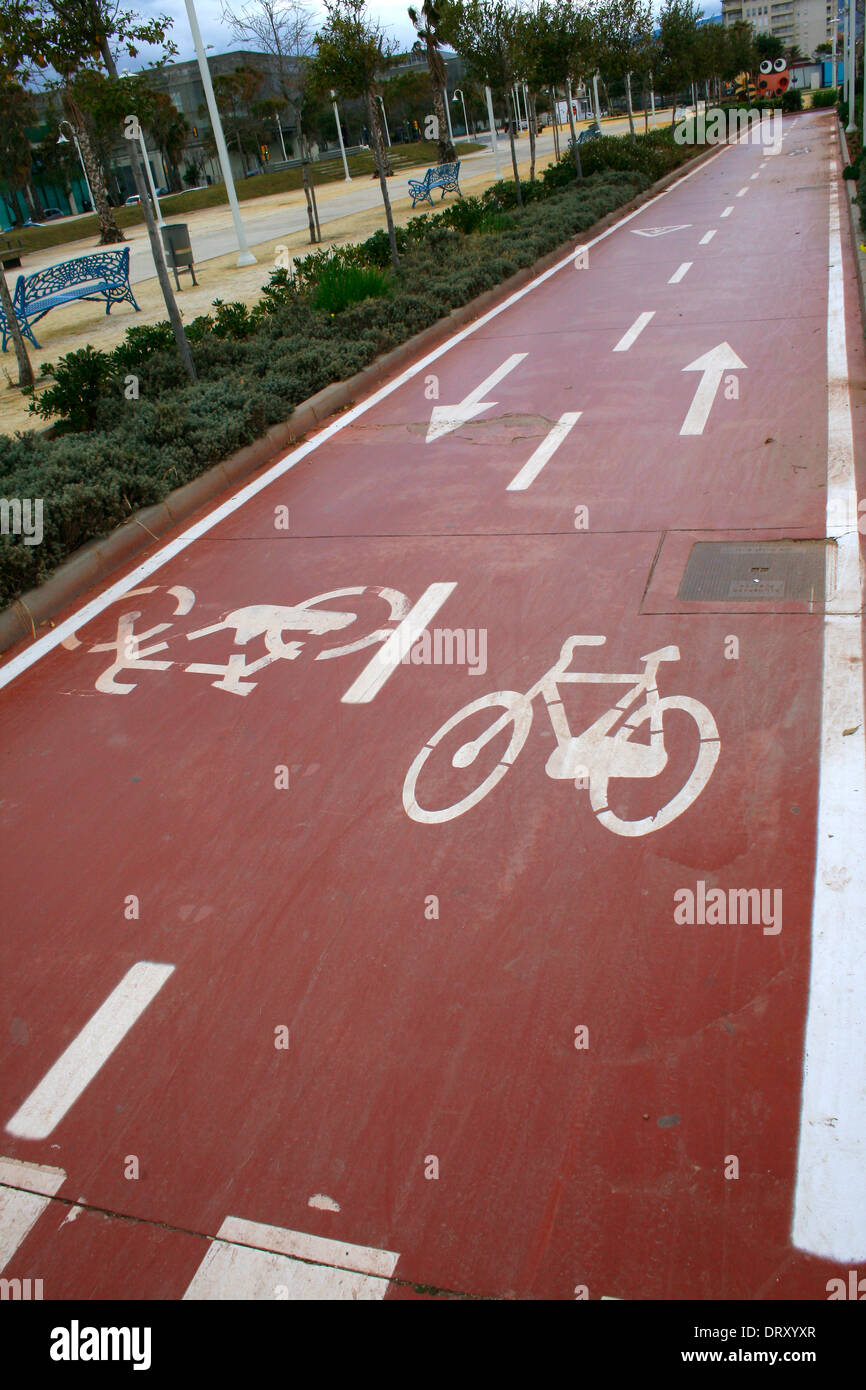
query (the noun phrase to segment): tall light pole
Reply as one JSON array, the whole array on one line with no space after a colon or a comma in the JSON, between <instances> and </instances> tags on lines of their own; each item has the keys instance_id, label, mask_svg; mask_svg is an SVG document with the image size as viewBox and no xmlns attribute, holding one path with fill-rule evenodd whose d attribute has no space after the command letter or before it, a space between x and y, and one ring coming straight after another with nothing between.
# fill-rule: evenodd
<instances>
[{"instance_id":1,"label":"tall light pole","mask_svg":"<svg viewBox=\"0 0 866 1390\"><path fill-rule=\"evenodd\" d=\"M69 143L69 138L62 133L62 126L68 126L71 133L71 137L77 152L92 212L97 211L79 143L74 128L68 120L60 120L57 127L61 132L56 143Z\"/></svg>"},{"instance_id":2,"label":"tall light pole","mask_svg":"<svg viewBox=\"0 0 866 1390\"><path fill-rule=\"evenodd\" d=\"M593 86L595 113L595 119L600 128L601 120L598 90L599 73L597 70L593 77Z\"/></svg>"},{"instance_id":3,"label":"tall light pole","mask_svg":"<svg viewBox=\"0 0 866 1390\"><path fill-rule=\"evenodd\" d=\"M152 199L156 213L157 227L162 228L165 224L160 205L144 138L143 130L140 121L138 121L138 140L142 154L142 159ZM124 79L132 77L130 72L126 71L121 74Z\"/></svg>"},{"instance_id":4,"label":"tall light pole","mask_svg":"<svg viewBox=\"0 0 866 1390\"><path fill-rule=\"evenodd\" d=\"M500 180L502 176L500 159L496 134L491 90L489 86L485 86L486 101L488 113L491 137L491 141L497 180Z\"/></svg>"},{"instance_id":5,"label":"tall light pole","mask_svg":"<svg viewBox=\"0 0 866 1390\"><path fill-rule=\"evenodd\" d=\"M221 169L226 188L238 245L238 258L236 264L242 266L255 264L257 259L249 249L241 217L227 148L215 97L193 0L185 0L186 8L195 48L201 78Z\"/></svg>"},{"instance_id":6,"label":"tall light pole","mask_svg":"<svg viewBox=\"0 0 866 1390\"><path fill-rule=\"evenodd\" d=\"M382 111L383 120L388 148L391 148L391 140L387 120L383 96L377 94L376 99L379 103Z\"/></svg>"},{"instance_id":7,"label":"tall light pole","mask_svg":"<svg viewBox=\"0 0 866 1390\"><path fill-rule=\"evenodd\" d=\"M288 158L284 140L280 117L277 114L275 117L283 155L283 160L287 161Z\"/></svg>"},{"instance_id":8,"label":"tall light pole","mask_svg":"<svg viewBox=\"0 0 866 1390\"><path fill-rule=\"evenodd\" d=\"M469 137L468 123L464 95L462 89L456 89L451 100L456 101L459 95L462 104L464 119L465 135Z\"/></svg>"},{"instance_id":9,"label":"tall light pole","mask_svg":"<svg viewBox=\"0 0 866 1390\"><path fill-rule=\"evenodd\" d=\"M450 105L446 86L442 88L443 97L443 101L446 117L449 140L452 146L454 142L452 125L450 113Z\"/></svg>"},{"instance_id":10,"label":"tall light pole","mask_svg":"<svg viewBox=\"0 0 866 1390\"><path fill-rule=\"evenodd\" d=\"M341 127L339 111L337 103L335 90L331 90L330 94L332 101L338 136L345 176L345 181L351 181Z\"/></svg>"}]
</instances>

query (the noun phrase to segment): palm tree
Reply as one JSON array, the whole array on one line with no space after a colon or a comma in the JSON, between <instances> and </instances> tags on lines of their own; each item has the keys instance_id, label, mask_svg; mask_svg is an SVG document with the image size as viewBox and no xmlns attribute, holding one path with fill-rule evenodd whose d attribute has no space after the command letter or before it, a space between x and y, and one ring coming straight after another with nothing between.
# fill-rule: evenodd
<instances>
[{"instance_id":1,"label":"palm tree","mask_svg":"<svg viewBox=\"0 0 866 1390\"><path fill-rule=\"evenodd\" d=\"M423 0L420 11L410 6L407 13L424 47L430 75L434 109L438 125L438 151L439 163L453 162L455 158L455 151L448 134L448 128L443 91L447 88L447 70L442 54L440 33L441 17L434 0Z\"/></svg>"}]
</instances>

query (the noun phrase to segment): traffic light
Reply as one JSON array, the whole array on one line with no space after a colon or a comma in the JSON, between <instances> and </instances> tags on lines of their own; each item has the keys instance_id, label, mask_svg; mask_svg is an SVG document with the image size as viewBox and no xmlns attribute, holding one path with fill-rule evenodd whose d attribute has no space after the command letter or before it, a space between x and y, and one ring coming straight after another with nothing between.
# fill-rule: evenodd
<instances>
[{"instance_id":1,"label":"traffic light","mask_svg":"<svg viewBox=\"0 0 866 1390\"><path fill-rule=\"evenodd\" d=\"M261 156L263 161L266 162L269 160L269 146L263 143L260 147Z\"/></svg>"}]
</instances>

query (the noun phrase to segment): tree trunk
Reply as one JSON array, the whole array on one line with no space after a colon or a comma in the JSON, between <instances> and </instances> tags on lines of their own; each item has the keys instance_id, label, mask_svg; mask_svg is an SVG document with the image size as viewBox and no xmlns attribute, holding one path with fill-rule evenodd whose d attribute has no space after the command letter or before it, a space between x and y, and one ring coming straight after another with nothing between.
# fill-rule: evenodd
<instances>
[{"instance_id":1,"label":"tree trunk","mask_svg":"<svg viewBox=\"0 0 866 1390\"><path fill-rule=\"evenodd\" d=\"M184 370L193 382L197 380L197 373L170 281L160 236L156 225L137 140L130 140L131 169L143 213L157 275L168 315L176 341L180 360ZM117 69L107 42L104 38L100 43L100 48L107 70L112 78L118 79Z\"/></svg>"},{"instance_id":2,"label":"tree trunk","mask_svg":"<svg viewBox=\"0 0 866 1390\"><path fill-rule=\"evenodd\" d=\"M98 216L100 227L99 245L123 242L125 238L117 225L114 214L109 202L102 170L95 156L82 110L71 94L65 90L62 95L63 106L77 137L94 205L93 210Z\"/></svg>"},{"instance_id":3,"label":"tree trunk","mask_svg":"<svg viewBox=\"0 0 866 1390\"><path fill-rule=\"evenodd\" d=\"M573 154L575 165L577 179L581 180L583 176L579 149L576 130L574 120L572 95L571 90L570 79L566 80L566 94L568 109L568 114Z\"/></svg>"},{"instance_id":4,"label":"tree trunk","mask_svg":"<svg viewBox=\"0 0 866 1390\"><path fill-rule=\"evenodd\" d=\"M630 130L630 137L635 138L635 128L633 112L631 85L631 73L627 71L625 81L626 89L628 114Z\"/></svg>"},{"instance_id":5,"label":"tree trunk","mask_svg":"<svg viewBox=\"0 0 866 1390\"><path fill-rule=\"evenodd\" d=\"M530 182L535 183L536 147L536 128L537 124L536 105L535 93L530 93L529 104L529 133L530 155Z\"/></svg>"},{"instance_id":6,"label":"tree trunk","mask_svg":"<svg viewBox=\"0 0 866 1390\"><path fill-rule=\"evenodd\" d=\"M367 104L371 135L373 139L375 163L379 178L385 213L391 252L392 265L396 272L399 268L399 261L394 224L387 185L386 163L381 132L378 119L377 104L373 88L367 90Z\"/></svg>"},{"instance_id":7,"label":"tree trunk","mask_svg":"<svg viewBox=\"0 0 866 1390\"><path fill-rule=\"evenodd\" d=\"M314 176L312 165L310 146L306 134L301 132L302 154L306 162L308 181L317 242L321 243L322 236L318 213Z\"/></svg>"},{"instance_id":8,"label":"tree trunk","mask_svg":"<svg viewBox=\"0 0 866 1390\"><path fill-rule=\"evenodd\" d=\"M549 88L551 99L551 116L554 140L554 151L557 162L561 157L556 107L556 93L554 87Z\"/></svg>"},{"instance_id":9,"label":"tree trunk","mask_svg":"<svg viewBox=\"0 0 866 1390\"><path fill-rule=\"evenodd\" d=\"M516 189L516 195L518 207L522 208L523 204L522 194L519 175L514 136L514 118L512 113L512 118L508 120L508 126L510 147L512 164ZM512 91L511 97L512 111L513 113L514 95ZM508 97L506 97L506 112L508 112Z\"/></svg>"},{"instance_id":10,"label":"tree trunk","mask_svg":"<svg viewBox=\"0 0 866 1390\"><path fill-rule=\"evenodd\" d=\"M15 349L18 369L18 388L32 388L34 384L34 376L25 341L15 314L4 270L0 267L0 303L5 314Z\"/></svg>"},{"instance_id":11,"label":"tree trunk","mask_svg":"<svg viewBox=\"0 0 866 1390\"><path fill-rule=\"evenodd\" d=\"M431 82L434 111L437 119L438 129L438 157L439 163L449 163L455 161L455 151L448 134L448 125L442 88L438 86L434 73L431 67Z\"/></svg>"}]
</instances>

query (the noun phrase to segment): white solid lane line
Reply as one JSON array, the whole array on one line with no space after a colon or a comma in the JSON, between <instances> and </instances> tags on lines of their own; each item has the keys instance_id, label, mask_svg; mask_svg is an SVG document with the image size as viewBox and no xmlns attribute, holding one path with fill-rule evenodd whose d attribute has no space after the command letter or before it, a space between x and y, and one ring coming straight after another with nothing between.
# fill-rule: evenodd
<instances>
[{"instance_id":1,"label":"white solid lane line","mask_svg":"<svg viewBox=\"0 0 866 1390\"><path fill-rule=\"evenodd\" d=\"M0 1156L0 1272L4 1269L66 1178L65 1170L8 1158Z\"/></svg>"},{"instance_id":2,"label":"white solid lane line","mask_svg":"<svg viewBox=\"0 0 866 1390\"><path fill-rule=\"evenodd\" d=\"M712 229L705 233L705 234L700 240L699 245L704 245L709 243L716 234L716 229Z\"/></svg>"},{"instance_id":3,"label":"white solid lane line","mask_svg":"<svg viewBox=\"0 0 866 1390\"><path fill-rule=\"evenodd\" d=\"M429 622L456 587L456 582L431 584L411 610L374 655L341 699L342 703L369 703L381 689L391 674L399 666Z\"/></svg>"},{"instance_id":4,"label":"white solid lane line","mask_svg":"<svg viewBox=\"0 0 866 1390\"><path fill-rule=\"evenodd\" d=\"M684 277L693 264L692 262L683 262L670 278L668 284L674 284L679 283Z\"/></svg>"},{"instance_id":5,"label":"white solid lane line","mask_svg":"<svg viewBox=\"0 0 866 1390\"><path fill-rule=\"evenodd\" d=\"M654 316L655 311L647 311L640 314L633 324L622 337L612 350L616 352L624 352L630 348Z\"/></svg>"},{"instance_id":6,"label":"white solid lane line","mask_svg":"<svg viewBox=\"0 0 866 1390\"><path fill-rule=\"evenodd\" d=\"M174 971L174 965L138 962L126 974L7 1124L7 1132L29 1140L48 1137L83 1092Z\"/></svg>"},{"instance_id":7,"label":"white solid lane line","mask_svg":"<svg viewBox=\"0 0 866 1390\"><path fill-rule=\"evenodd\" d=\"M858 1262L866 1257L866 979L863 970L866 948L866 741L864 734L862 611L864 597L859 546L853 429L845 316L844 270L836 163L831 164L827 338L828 428L826 534L836 542L827 555L817 840L812 919L810 979L792 1239L795 1246L827 1260Z\"/></svg>"},{"instance_id":8,"label":"white solid lane line","mask_svg":"<svg viewBox=\"0 0 866 1390\"><path fill-rule=\"evenodd\" d=\"M229 1217L223 1224L185 1292L184 1301L260 1300L265 1301L383 1301L399 1256L393 1252L340 1243L336 1241Z\"/></svg>"},{"instance_id":9,"label":"white solid lane line","mask_svg":"<svg viewBox=\"0 0 866 1390\"><path fill-rule=\"evenodd\" d=\"M563 269L574 266L576 258L615 233L688 181L705 171L710 163L735 146L726 144L702 164L597 235L579 246L547 270L542 272L507 298L412 364L401 373L278 460L265 471L147 559L102 591L96 597L0 667L0 690L116 601L150 576L316 450L401 387L420 375L430 365L470 337Z\"/></svg>"},{"instance_id":10,"label":"white solid lane line","mask_svg":"<svg viewBox=\"0 0 866 1390\"><path fill-rule=\"evenodd\" d=\"M515 491L526 490L534 480L568 434L581 415L581 412L564 413L558 422L550 430L545 438L526 463L508 485L506 490Z\"/></svg>"},{"instance_id":11,"label":"white solid lane line","mask_svg":"<svg viewBox=\"0 0 866 1390\"><path fill-rule=\"evenodd\" d=\"M729 205L724 209L720 215L723 219L727 217L734 211L734 205Z\"/></svg>"}]
</instances>

